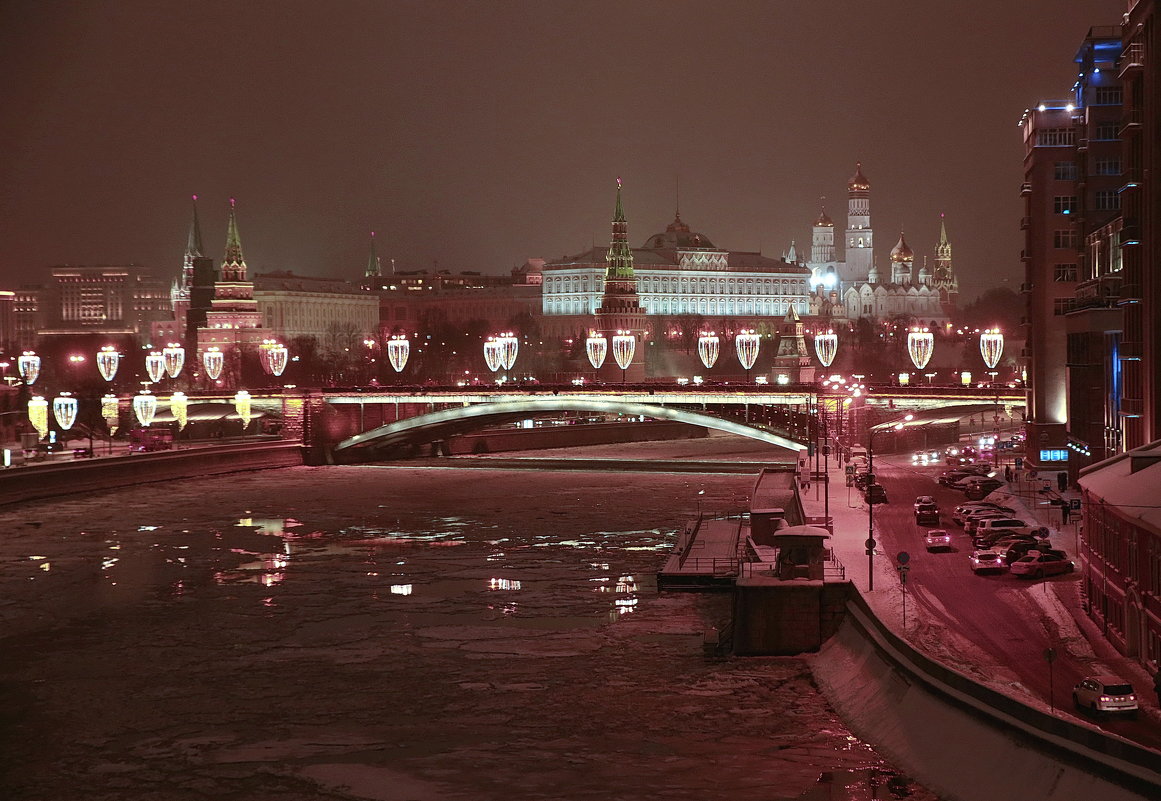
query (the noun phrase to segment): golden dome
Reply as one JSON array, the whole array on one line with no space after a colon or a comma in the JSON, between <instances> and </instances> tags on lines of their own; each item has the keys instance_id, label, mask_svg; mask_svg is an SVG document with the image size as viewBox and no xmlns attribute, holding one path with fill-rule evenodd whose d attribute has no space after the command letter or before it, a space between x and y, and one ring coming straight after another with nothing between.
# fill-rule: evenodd
<instances>
[{"instance_id":1,"label":"golden dome","mask_svg":"<svg viewBox=\"0 0 1161 801\"><path fill-rule=\"evenodd\" d=\"M914 258L914 253L905 241L902 231L897 245L890 251L890 259L894 262L913 262Z\"/></svg>"},{"instance_id":2,"label":"golden dome","mask_svg":"<svg viewBox=\"0 0 1161 801\"><path fill-rule=\"evenodd\" d=\"M871 188L869 182L862 172L861 167L861 162L856 162L856 174L848 181L848 189L851 191L867 191Z\"/></svg>"}]
</instances>

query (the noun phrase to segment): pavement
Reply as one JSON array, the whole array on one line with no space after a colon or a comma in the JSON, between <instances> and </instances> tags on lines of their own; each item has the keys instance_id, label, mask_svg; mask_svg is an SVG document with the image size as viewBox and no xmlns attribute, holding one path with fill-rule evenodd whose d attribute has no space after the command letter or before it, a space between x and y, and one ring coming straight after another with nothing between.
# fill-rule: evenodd
<instances>
[{"instance_id":1,"label":"pavement","mask_svg":"<svg viewBox=\"0 0 1161 801\"><path fill-rule=\"evenodd\" d=\"M927 609L921 604L907 604L905 628L903 595L895 554L890 542L884 542L880 532L876 530L877 547L873 556L867 556L865 542L868 537L868 510L858 491L851 493L853 507L846 502L845 474L841 465L831 464L829 468L831 495L829 506L834 532L830 543L835 555L845 568L845 573L881 620L896 633L938 660L941 654L932 652L919 634L933 621L924 620ZM1161 724L1161 715L1153 689L1152 677L1133 659L1120 655L1101 634L1099 628L1077 604L1077 593L1064 591L1066 584L1048 581L1042 582L1045 592L1028 593L1062 628L1062 637L1069 640L1070 655L1094 663L1103 663L1109 672L1129 680L1137 691L1142 718ZM1020 476L1007 487L1010 505L1023 508L1041 524L1048 528L1053 542L1075 561L1080 525L1077 516L1070 515L1069 523L1063 523L1060 508L1053 500L1068 501L1081 496L1071 487L1062 492L1054 486L1046 491L1044 481ZM802 495L804 510L808 516L824 515L821 482L816 481ZM959 655L970 654L977 649L965 637L962 646L956 649ZM1046 699L1031 695L1022 700L1049 710ZM1087 643L1088 653L1074 653L1077 643ZM998 683L996 689L1012 692L1011 685ZM954 630L943 628L944 636L958 637ZM875 459L889 462L898 460L889 456ZM874 590L870 589L872 572Z\"/></svg>"}]
</instances>

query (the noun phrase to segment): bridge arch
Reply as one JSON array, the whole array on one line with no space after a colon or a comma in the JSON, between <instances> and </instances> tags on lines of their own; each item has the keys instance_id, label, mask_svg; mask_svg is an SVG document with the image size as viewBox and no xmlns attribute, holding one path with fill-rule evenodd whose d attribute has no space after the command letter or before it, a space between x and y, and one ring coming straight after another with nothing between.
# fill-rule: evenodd
<instances>
[{"instance_id":1,"label":"bridge arch","mask_svg":"<svg viewBox=\"0 0 1161 801\"><path fill-rule=\"evenodd\" d=\"M603 413L670 420L738 435L795 451L806 450L806 445L757 427L703 413L676 407L603 398L565 397L539 395L523 398L488 402L437 411L394 422L350 437L335 446L336 455L346 459L361 453L398 445L417 444L436 440L497 424L525 419L536 414L571 411Z\"/></svg>"}]
</instances>

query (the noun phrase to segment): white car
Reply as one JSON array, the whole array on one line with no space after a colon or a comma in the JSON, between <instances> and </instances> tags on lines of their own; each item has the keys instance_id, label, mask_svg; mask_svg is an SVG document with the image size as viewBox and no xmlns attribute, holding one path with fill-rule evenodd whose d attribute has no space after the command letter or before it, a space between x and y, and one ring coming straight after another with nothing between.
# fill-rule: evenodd
<instances>
[{"instance_id":1,"label":"white car","mask_svg":"<svg viewBox=\"0 0 1161 801\"><path fill-rule=\"evenodd\" d=\"M1123 712L1135 715L1139 707L1136 695L1130 683L1113 676L1086 677L1073 688L1072 697L1075 707L1083 709L1087 709L1094 713L1111 712Z\"/></svg>"},{"instance_id":2,"label":"white car","mask_svg":"<svg viewBox=\"0 0 1161 801\"><path fill-rule=\"evenodd\" d=\"M1074 564L1063 551L1055 550L1029 550L1026 555L1018 559L1010 565L1010 572L1018 577L1043 578L1047 576L1068 573L1072 572L1075 568Z\"/></svg>"},{"instance_id":3,"label":"white car","mask_svg":"<svg viewBox=\"0 0 1161 801\"><path fill-rule=\"evenodd\" d=\"M973 553L969 558L969 567L974 573L989 572L1002 572L1008 568L1007 562L1004 554L997 551L987 550L980 550Z\"/></svg>"},{"instance_id":4,"label":"white car","mask_svg":"<svg viewBox=\"0 0 1161 801\"><path fill-rule=\"evenodd\" d=\"M946 530L942 529L933 529L926 532L924 537L925 545L927 551L942 550L949 550L951 547L951 541L950 536Z\"/></svg>"}]
</instances>

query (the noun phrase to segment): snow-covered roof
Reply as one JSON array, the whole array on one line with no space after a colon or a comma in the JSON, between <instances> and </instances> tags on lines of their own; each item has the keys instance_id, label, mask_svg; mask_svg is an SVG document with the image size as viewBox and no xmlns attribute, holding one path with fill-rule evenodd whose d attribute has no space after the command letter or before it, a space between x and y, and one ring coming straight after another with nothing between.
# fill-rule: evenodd
<instances>
[{"instance_id":1,"label":"snow-covered roof","mask_svg":"<svg viewBox=\"0 0 1161 801\"><path fill-rule=\"evenodd\" d=\"M1082 470L1078 482L1084 490L1108 504L1117 508L1119 514L1126 519L1138 522L1145 527L1161 535L1161 506L1158 502L1158 489L1161 485L1161 439Z\"/></svg>"}]
</instances>

